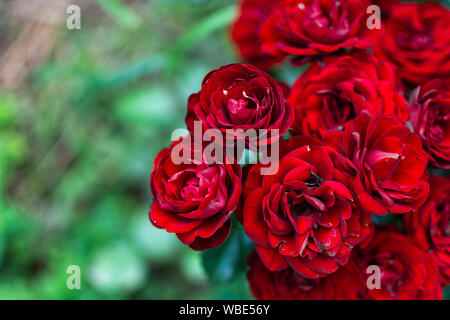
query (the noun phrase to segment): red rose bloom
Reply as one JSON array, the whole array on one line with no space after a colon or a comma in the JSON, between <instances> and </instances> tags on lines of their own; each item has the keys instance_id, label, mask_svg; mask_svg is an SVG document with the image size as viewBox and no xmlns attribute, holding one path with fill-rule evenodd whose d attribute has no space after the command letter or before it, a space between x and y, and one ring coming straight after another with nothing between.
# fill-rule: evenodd
<instances>
[{"instance_id":1,"label":"red rose bloom","mask_svg":"<svg viewBox=\"0 0 450 320\"><path fill-rule=\"evenodd\" d=\"M353 187L360 205L368 212L379 215L384 215L390 212L397 213L407 213L413 211L424 203L429 193L429 185L426 180L427 154L423 149L420 138L406 126L396 119L381 117L373 117L365 112L348 124L344 132L335 130L328 132L325 136L326 143L332 146L352 162L357 173L357 178Z\"/></svg>"},{"instance_id":2,"label":"red rose bloom","mask_svg":"<svg viewBox=\"0 0 450 320\"><path fill-rule=\"evenodd\" d=\"M285 101L286 88L278 83L270 76L256 67L246 64L231 64L210 72L203 81L201 91L190 96L188 103L188 113L186 117L186 125L190 131L194 133L194 121L201 121L204 130L213 129L219 130L225 136L227 129L241 129L245 131L249 129L259 130L264 129L270 132L266 136L258 135L258 141L249 141L254 145L268 144L285 134L293 121L293 110ZM239 137L239 131L234 131L232 141L226 141L231 144ZM273 134L272 129L279 129L279 136Z\"/></svg>"},{"instance_id":3,"label":"red rose bloom","mask_svg":"<svg viewBox=\"0 0 450 320\"><path fill-rule=\"evenodd\" d=\"M324 147L311 138L298 136L290 140L281 140L279 170L275 175L261 175L261 165L254 165L250 170L244 189L243 223L246 234L256 242L255 247L264 265L271 271L279 271L291 267L305 278L314 279L326 276L336 271L347 263L352 249L370 236L372 228L370 216L356 207L349 186L352 182L352 175L340 170L345 159L341 159L331 148Z\"/></svg>"},{"instance_id":4,"label":"red rose bloom","mask_svg":"<svg viewBox=\"0 0 450 320\"><path fill-rule=\"evenodd\" d=\"M430 153L430 162L434 167L442 169L450 169L450 80L435 79L419 87L413 92L410 103L411 121L415 131L421 137L425 149Z\"/></svg>"},{"instance_id":5,"label":"red rose bloom","mask_svg":"<svg viewBox=\"0 0 450 320\"><path fill-rule=\"evenodd\" d=\"M371 3L367 0L343 0L339 1L321 0L282 0L275 9L273 13L262 26L261 33L264 50L274 55L281 54L310 58L314 56L335 52L340 49L355 48L363 49L372 45L374 40L379 34L379 30L369 30L366 24L369 17L366 13L367 8Z\"/></svg>"},{"instance_id":6,"label":"red rose bloom","mask_svg":"<svg viewBox=\"0 0 450 320\"><path fill-rule=\"evenodd\" d=\"M380 289L370 289L366 286L362 293L364 299L385 300L433 300L442 298L442 294L438 279L437 267L433 259L426 253L415 247L411 241L405 236L395 232L383 231L379 232L375 231L375 236L366 248L360 251L355 258L355 262L360 269L362 273L368 277L375 274L366 273L369 266L378 266L380 271Z\"/></svg>"},{"instance_id":7,"label":"red rose bloom","mask_svg":"<svg viewBox=\"0 0 450 320\"><path fill-rule=\"evenodd\" d=\"M172 158L172 150L176 145L187 142L181 139L173 143L171 147L162 150L155 159L150 185L154 201L149 216L152 223L157 227L166 229L167 232L176 233L178 238L184 243L196 250L200 250L216 247L224 242L230 233L231 225L230 217L236 209L241 195L241 168L237 165L196 163L193 159L192 164L175 164Z\"/></svg>"},{"instance_id":8,"label":"red rose bloom","mask_svg":"<svg viewBox=\"0 0 450 320\"><path fill-rule=\"evenodd\" d=\"M320 136L329 129L344 127L347 122L353 119L365 109L373 115L398 116L405 123L408 119L408 111L406 102L402 95L396 91L396 83L393 71L388 64L378 61L375 57L364 51L355 51L344 56L333 56L325 57L323 63L316 61L310 67L296 82L288 99L289 103L295 108L295 120L293 128L295 134L302 134Z\"/></svg>"},{"instance_id":9,"label":"red rose bloom","mask_svg":"<svg viewBox=\"0 0 450 320\"><path fill-rule=\"evenodd\" d=\"M390 18L387 21L383 33L375 45L374 51L379 58L393 64L401 78L414 85L422 84L434 78L450 78L450 10L447 9L436 3L425 3L423 4L405 4L396 6L392 9Z\"/></svg>"},{"instance_id":10,"label":"red rose bloom","mask_svg":"<svg viewBox=\"0 0 450 320\"><path fill-rule=\"evenodd\" d=\"M240 54L244 59L257 66L263 69L269 68L281 60L284 56L275 56L262 52L262 42L260 36L260 30L262 25L267 19L273 11L276 5L281 0L243 0L241 4L239 16L232 27L231 34L233 40L236 44Z\"/></svg>"},{"instance_id":11,"label":"red rose bloom","mask_svg":"<svg viewBox=\"0 0 450 320\"><path fill-rule=\"evenodd\" d=\"M417 213L405 215L404 219L406 232L415 244L425 251L430 253L435 259L440 271L440 281L444 286L450 284L450 177L445 178L437 176L432 176L430 180L431 187L430 198L427 202Z\"/></svg>"},{"instance_id":12,"label":"red rose bloom","mask_svg":"<svg viewBox=\"0 0 450 320\"><path fill-rule=\"evenodd\" d=\"M257 254L253 253L248 259L247 262L250 268L247 273L247 279L249 283L250 289L255 298L261 300L355 300L359 298L360 287L363 280L362 275L353 263L349 262L347 265L328 277L317 279L311 279L305 278L290 268L276 272L272 272L267 269L261 261Z\"/></svg>"}]
</instances>

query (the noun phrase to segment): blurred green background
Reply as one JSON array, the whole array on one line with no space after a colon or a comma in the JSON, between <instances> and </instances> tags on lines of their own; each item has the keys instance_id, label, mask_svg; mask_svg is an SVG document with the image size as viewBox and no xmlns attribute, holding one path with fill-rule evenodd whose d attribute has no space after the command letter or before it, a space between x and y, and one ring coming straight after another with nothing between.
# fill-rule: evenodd
<instances>
[{"instance_id":1,"label":"blurred green background","mask_svg":"<svg viewBox=\"0 0 450 320\"><path fill-rule=\"evenodd\" d=\"M219 270L218 276L226 284L212 285L202 266L200 254L181 244L174 235L156 229L148 222L148 212L151 202L149 182L153 158L160 149L169 145L172 130L183 127L188 95L199 90L204 76L210 70L237 60L229 40L228 27L236 12L233 0L91 0L70 1L60 0L1 0L0 5L0 299L154 299L251 298L242 272L231 280L227 270ZM67 30L66 25L66 8L70 3L81 6L81 30ZM68 265L80 265L82 279L81 290L66 289L67 269Z\"/></svg>"}]
</instances>

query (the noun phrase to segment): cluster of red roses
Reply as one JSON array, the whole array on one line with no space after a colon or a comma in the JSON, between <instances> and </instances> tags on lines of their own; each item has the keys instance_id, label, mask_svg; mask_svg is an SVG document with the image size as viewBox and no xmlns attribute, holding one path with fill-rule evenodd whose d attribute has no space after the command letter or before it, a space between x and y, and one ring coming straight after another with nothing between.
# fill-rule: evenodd
<instances>
[{"instance_id":1,"label":"cluster of red roses","mask_svg":"<svg viewBox=\"0 0 450 320\"><path fill-rule=\"evenodd\" d=\"M154 201L149 218L155 226L177 234L182 242L197 250L217 247L225 241L231 230L231 217L234 213L255 245L255 251L248 259L249 270L247 276L252 292L257 299L441 299L443 286L450 284L450 178L430 174L426 168L450 170L450 11L436 3L402 4L392 1L346 0L243 0L238 20L232 26L232 36L243 58L255 65L232 64L210 72L204 79L201 91L189 97L186 124L193 136L193 121L201 121L203 128L225 132L230 129L278 129L281 137L289 132L290 139L279 139L279 169L275 175L261 175L261 169L268 165L259 163L242 168L233 162L211 164L195 161L189 164L173 164L170 151L183 140L177 141L159 153L154 162L151 184ZM291 89L261 70L273 67L289 56L294 64L311 63ZM382 30L368 29L366 22L369 15L365 10L373 3L380 5L383 13ZM404 226L373 227L372 216L403 214ZM381 288L369 289L367 285L368 266L379 266ZM194 154L203 148L194 144L189 146Z\"/></svg>"}]
</instances>

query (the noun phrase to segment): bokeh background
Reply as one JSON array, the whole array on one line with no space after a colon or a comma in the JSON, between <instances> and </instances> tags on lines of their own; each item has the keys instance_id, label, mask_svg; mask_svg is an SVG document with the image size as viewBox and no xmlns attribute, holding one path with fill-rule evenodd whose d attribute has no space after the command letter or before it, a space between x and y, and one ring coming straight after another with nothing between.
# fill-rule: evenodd
<instances>
[{"instance_id":1,"label":"bokeh background","mask_svg":"<svg viewBox=\"0 0 450 320\"><path fill-rule=\"evenodd\" d=\"M224 283L219 286L212 284L203 268L200 254L179 243L175 236L156 229L149 223L148 212L151 202L149 182L153 158L160 149L169 145L172 130L183 127L188 95L199 90L204 76L211 69L236 61L228 36L228 26L235 14L234 0L32 0L0 0L0 299L155 299L250 298L243 274L232 279L225 274ZM81 30L68 30L66 26L66 7L75 3L81 7ZM66 284L68 265L80 265L82 279L81 290L67 290Z\"/></svg>"},{"instance_id":2,"label":"bokeh background","mask_svg":"<svg viewBox=\"0 0 450 320\"><path fill-rule=\"evenodd\" d=\"M184 127L187 97L200 89L202 79L210 70L239 60L229 39L229 25L238 11L234 0L0 0L0 299L251 299L245 279L245 258L252 246L242 236L242 230L237 230L222 248L202 255L181 244L175 236L155 228L148 222L148 211L152 202L149 185L153 159L160 149L169 145L172 130ZM68 30L66 26L66 9L71 3L81 6L81 30ZM66 288L67 268L70 264L81 267L81 290L70 290ZM290 84L303 70L285 65L275 75Z\"/></svg>"}]
</instances>

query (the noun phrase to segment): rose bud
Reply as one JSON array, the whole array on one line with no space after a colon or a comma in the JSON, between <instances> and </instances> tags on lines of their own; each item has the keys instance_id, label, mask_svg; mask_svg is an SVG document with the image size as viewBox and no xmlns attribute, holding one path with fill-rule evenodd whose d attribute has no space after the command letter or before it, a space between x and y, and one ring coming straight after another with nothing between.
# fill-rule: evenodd
<instances>
[{"instance_id":1,"label":"rose bud","mask_svg":"<svg viewBox=\"0 0 450 320\"><path fill-rule=\"evenodd\" d=\"M278 4L273 13L264 23L261 30L261 37L263 41L263 50L273 55L283 54L295 56L300 64L308 61L316 56L333 53L341 49L356 48L363 49L371 46L381 31L377 29L368 29L367 24L370 15L365 13L370 4L369 0L343 0L339 1L319 0L282 0Z\"/></svg>"},{"instance_id":2,"label":"rose bud","mask_svg":"<svg viewBox=\"0 0 450 320\"><path fill-rule=\"evenodd\" d=\"M343 128L349 120L353 119L365 110L374 115L397 116L405 123L408 119L408 110L406 101L397 89L393 70L388 64L380 61L365 51L353 51L344 56L333 56L325 57L323 63L318 61L313 62L309 69L296 81L288 100L295 110L295 120L292 133L319 136L329 129Z\"/></svg>"},{"instance_id":3,"label":"rose bud","mask_svg":"<svg viewBox=\"0 0 450 320\"><path fill-rule=\"evenodd\" d=\"M360 288L364 280L363 276L351 261L347 265L328 277L317 279L311 279L305 278L290 268L275 272L269 271L264 265L254 251L247 260L249 268L247 275L247 279L252 293L255 298L261 300L355 300L359 298Z\"/></svg>"},{"instance_id":4,"label":"rose bud","mask_svg":"<svg viewBox=\"0 0 450 320\"><path fill-rule=\"evenodd\" d=\"M425 149L429 152L431 165L437 168L444 169L450 169L450 80L435 79L417 88L412 94L410 104L411 122L416 133L421 137Z\"/></svg>"},{"instance_id":5,"label":"rose bud","mask_svg":"<svg viewBox=\"0 0 450 320\"><path fill-rule=\"evenodd\" d=\"M426 180L427 176L426 170L428 158L418 135L414 133L400 121L392 118L380 117L374 117L364 111L362 114L348 124L345 131L331 130L325 134L325 143L333 147L353 164L357 178L352 188L356 194L359 205L370 213L378 215L385 215L391 212L399 214L413 212L424 203L429 193L429 185Z\"/></svg>"},{"instance_id":6,"label":"rose bud","mask_svg":"<svg viewBox=\"0 0 450 320\"><path fill-rule=\"evenodd\" d=\"M351 190L353 177L348 172L341 170L344 160L330 148L322 146L313 138L299 136L289 140L281 140L279 169L276 175L260 175L261 164L254 165L250 170L244 188L243 223L245 232L255 243L256 250L264 265L271 271L279 271L291 267L304 278L314 279L330 275L346 264L350 256L351 250L369 237L372 231L371 216L357 208Z\"/></svg>"},{"instance_id":7,"label":"rose bud","mask_svg":"<svg viewBox=\"0 0 450 320\"><path fill-rule=\"evenodd\" d=\"M281 0L242 0L240 7L240 11L238 17L232 26L231 33L232 40L236 44L241 57L252 64L264 69L268 69L278 62L282 60L283 56L276 56L270 55L262 51L262 42L260 36L260 30L262 25L267 19L273 11L276 5Z\"/></svg>"},{"instance_id":8,"label":"rose bud","mask_svg":"<svg viewBox=\"0 0 450 320\"><path fill-rule=\"evenodd\" d=\"M434 261L427 253L422 251L414 245L407 237L396 232L376 230L375 236L366 248L358 252L354 260L361 273L367 276L366 287L362 294L364 299L377 300L433 300L442 298L442 290L438 280L438 274L437 267Z\"/></svg>"},{"instance_id":9,"label":"rose bud","mask_svg":"<svg viewBox=\"0 0 450 320\"><path fill-rule=\"evenodd\" d=\"M179 161L177 150L190 139L180 139L172 144L170 148L165 148L156 156L150 184L154 201L149 214L150 221L158 228L162 228L171 233L176 233L179 240L196 250L201 250L217 247L225 241L231 231L231 216L235 211L240 198L242 189L241 182L241 169L239 165L219 164L208 164L204 161L198 162L192 154L197 150L189 144L187 149L191 150L191 155L183 154L183 158L187 158L192 161Z\"/></svg>"},{"instance_id":10,"label":"rose bud","mask_svg":"<svg viewBox=\"0 0 450 320\"><path fill-rule=\"evenodd\" d=\"M413 242L424 251L429 252L436 262L439 268L440 274L440 281L444 286L450 284L450 176L445 177L431 176L430 181L431 190L429 199L423 207L416 213L405 215L404 220L405 230Z\"/></svg>"},{"instance_id":11,"label":"rose bud","mask_svg":"<svg viewBox=\"0 0 450 320\"><path fill-rule=\"evenodd\" d=\"M450 78L450 39L449 35L450 29L450 10L436 3L427 2L422 4L403 4L392 7L390 18L385 23L382 34L374 46L374 50L377 56L382 60L388 61L395 66L398 74L408 85L413 87L424 83L435 78Z\"/></svg>"},{"instance_id":12,"label":"rose bud","mask_svg":"<svg viewBox=\"0 0 450 320\"><path fill-rule=\"evenodd\" d=\"M246 64L231 64L212 71L204 78L200 92L190 96L188 103L188 113L186 117L186 125L192 134L195 130L195 121L201 121L203 130L217 130L227 139L225 144L229 145L244 137L240 131L246 132L250 130L256 131L257 135L249 139L248 143L254 146L267 145L277 140L286 133L293 122L293 110L286 102L287 87L279 84L270 76L256 67ZM262 134L261 130L267 132Z\"/></svg>"}]
</instances>

